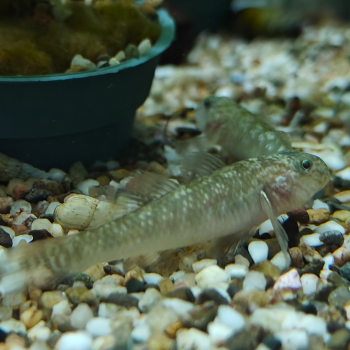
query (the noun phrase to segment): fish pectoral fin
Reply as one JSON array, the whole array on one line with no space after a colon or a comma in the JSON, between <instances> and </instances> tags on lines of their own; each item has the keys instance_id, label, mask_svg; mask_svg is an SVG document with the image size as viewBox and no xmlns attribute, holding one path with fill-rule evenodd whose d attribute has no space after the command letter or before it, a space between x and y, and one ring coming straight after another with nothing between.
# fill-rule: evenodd
<instances>
[{"instance_id":1,"label":"fish pectoral fin","mask_svg":"<svg viewBox=\"0 0 350 350\"><path fill-rule=\"evenodd\" d=\"M285 258L287 263L289 263L290 259L290 257L288 253L288 237L284 229L274 213L272 206L269 199L267 195L264 191L260 191L260 202L263 209L266 215L267 215L271 222L277 239Z\"/></svg>"},{"instance_id":2,"label":"fish pectoral fin","mask_svg":"<svg viewBox=\"0 0 350 350\"><path fill-rule=\"evenodd\" d=\"M122 187L117 191L115 203L118 207L116 218L126 215L137 210L141 207L154 200L158 199L167 194L174 191L180 185L176 180L170 179L162 175L154 173L137 171L132 175L121 182Z\"/></svg>"},{"instance_id":3,"label":"fish pectoral fin","mask_svg":"<svg viewBox=\"0 0 350 350\"><path fill-rule=\"evenodd\" d=\"M213 172L226 166L226 164L218 158L211 154L203 151L193 152L187 153L185 157L182 160L180 166L181 176L188 181L191 181L195 179L211 175Z\"/></svg>"}]
</instances>

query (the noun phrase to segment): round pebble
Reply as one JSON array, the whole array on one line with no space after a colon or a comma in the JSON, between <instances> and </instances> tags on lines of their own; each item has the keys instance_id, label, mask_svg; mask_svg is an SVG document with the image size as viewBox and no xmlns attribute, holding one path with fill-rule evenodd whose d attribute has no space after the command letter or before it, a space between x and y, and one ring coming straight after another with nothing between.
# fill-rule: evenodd
<instances>
[{"instance_id":1,"label":"round pebble","mask_svg":"<svg viewBox=\"0 0 350 350\"><path fill-rule=\"evenodd\" d=\"M266 260L268 256L268 249L269 251L267 244L263 241L252 241L248 246L248 250L255 264L257 264L261 262Z\"/></svg>"},{"instance_id":2,"label":"round pebble","mask_svg":"<svg viewBox=\"0 0 350 350\"><path fill-rule=\"evenodd\" d=\"M80 331L76 332L67 332L64 334L62 336L59 340L58 345L58 350L91 350L92 344L92 339L91 335L86 332Z\"/></svg>"},{"instance_id":3,"label":"round pebble","mask_svg":"<svg viewBox=\"0 0 350 350\"><path fill-rule=\"evenodd\" d=\"M243 282L243 290L247 291L254 290L260 290L264 291L266 287L267 282L265 277L264 274L256 271L250 271L246 276Z\"/></svg>"},{"instance_id":4,"label":"round pebble","mask_svg":"<svg viewBox=\"0 0 350 350\"><path fill-rule=\"evenodd\" d=\"M80 303L73 311L70 317L70 323L73 328L78 329L84 329L89 321L94 317L93 311L91 309L88 305L84 303Z\"/></svg>"},{"instance_id":5,"label":"round pebble","mask_svg":"<svg viewBox=\"0 0 350 350\"><path fill-rule=\"evenodd\" d=\"M112 332L111 325L111 320L107 318L97 317L95 317L91 319L86 323L86 331L93 337L97 337L107 335L111 333ZM86 314L88 313L85 309Z\"/></svg>"}]
</instances>

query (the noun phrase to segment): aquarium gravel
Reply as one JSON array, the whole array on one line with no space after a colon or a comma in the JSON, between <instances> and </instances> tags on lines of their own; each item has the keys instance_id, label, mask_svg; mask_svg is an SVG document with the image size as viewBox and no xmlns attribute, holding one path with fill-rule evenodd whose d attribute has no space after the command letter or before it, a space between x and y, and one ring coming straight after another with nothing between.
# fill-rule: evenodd
<instances>
[{"instance_id":1,"label":"aquarium gravel","mask_svg":"<svg viewBox=\"0 0 350 350\"><path fill-rule=\"evenodd\" d=\"M37 177L26 180L14 178L0 187L0 234L1 254L8 248L40 240L75 234L90 228L101 219L106 219L105 210L121 183L132 171L140 169L168 176L177 175L175 146L192 147L200 132L195 122L193 110L209 95L231 97L253 113L263 116L279 129L288 133L294 148L320 156L332 171L332 180L321 193L304 208L300 208L278 217L289 237L290 264L284 260L270 221L263 223L230 254L208 254L206 243L181 249L146 271L135 265L127 271L119 260L100 263L79 274L68 276L57 285L44 288L29 286L26 291L3 295L0 308L0 349L63 350L105 350L109 349L162 350L172 349L185 350L245 350L350 349L350 152L350 63L348 59L350 47L350 29L338 23L325 23L319 27L306 27L298 39L257 39L249 42L224 35L202 35L189 56L187 65L158 67L149 98L138 112L133 134L138 138L120 158L110 162L97 161L88 169L81 163L75 163L67 173L55 168L43 174L30 169Z\"/></svg>"}]
</instances>

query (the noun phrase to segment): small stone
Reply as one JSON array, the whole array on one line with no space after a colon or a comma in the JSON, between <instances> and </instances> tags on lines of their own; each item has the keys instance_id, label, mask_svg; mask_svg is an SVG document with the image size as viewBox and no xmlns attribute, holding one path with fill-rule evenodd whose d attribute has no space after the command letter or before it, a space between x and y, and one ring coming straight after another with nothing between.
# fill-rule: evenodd
<instances>
[{"instance_id":1,"label":"small stone","mask_svg":"<svg viewBox=\"0 0 350 350\"><path fill-rule=\"evenodd\" d=\"M93 179L87 179L78 184L77 189L78 190L83 194L88 196L89 194L89 189L90 187L99 186L99 182Z\"/></svg>"},{"instance_id":2,"label":"small stone","mask_svg":"<svg viewBox=\"0 0 350 350\"><path fill-rule=\"evenodd\" d=\"M247 266L245 267L249 268L250 264L249 260L243 256L239 254L237 255L236 255L234 260L235 262L235 264Z\"/></svg>"},{"instance_id":3,"label":"small stone","mask_svg":"<svg viewBox=\"0 0 350 350\"><path fill-rule=\"evenodd\" d=\"M231 298L238 292L241 290L242 290L242 283L239 279L235 279L231 281L227 289L227 292Z\"/></svg>"},{"instance_id":4,"label":"small stone","mask_svg":"<svg viewBox=\"0 0 350 350\"><path fill-rule=\"evenodd\" d=\"M309 216L308 211L303 208L297 208L287 213L288 216L303 225L303 224L305 225L309 223Z\"/></svg>"},{"instance_id":5,"label":"small stone","mask_svg":"<svg viewBox=\"0 0 350 350\"><path fill-rule=\"evenodd\" d=\"M266 306L268 302L268 296L265 291L259 290L252 290L248 291L242 290L235 294L232 300L232 304L235 309L243 313L252 313L255 309Z\"/></svg>"},{"instance_id":6,"label":"small stone","mask_svg":"<svg viewBox=\"0 0 350 350\"><path fill-rule=\"evenodd\" d=\"M312 224L317 225L317 226L322 224L328 221L330 217L330 213L328 209L311 209L307 210L309 217L309 223Z\"/></svg>"},{"instance_id":7,"label":"small stone","mask_svg":"<svg viewBox=\"0 0 350 350\"><path fill-rule=\"evenodd\" d=\"M74 309L70 317L70 323L73 328L78 329L84 329L89 321L93 318L94 314L90 307L86 304L85 303L81 303Z\"/></svg>"},{"instance_id":8,"label":"small stone","mask_svg":"<svg viewBox=\"0 0 350 350\"><path fill-rule=\"evenodd\" d=\"M327 343L327 347L330 349L345 349L350 340L350 332L348 329L344 328L333 333Z\"/></svg>"},{"instance_id":9,"label":"small stone","mask_svg":"<svg viewBox=\"0 0 350 350\"><path fill-rule=\"evenodd\" d=\"M311 247L315 247L323 245L323 242L320 241L320 235L319 233L316 233L312 234L304 235L300 238L300 242L301 242Z\"/></svg>"},{"instance_id":10,"label":"small stone","mask_svg":"<svg viewBox=\"0 0 350 350\"><path fill-rule=\"evenodd\" d=\"M0 227L0 245L6 248L8 248L12 247L13 243L11 238L9 234L4 230Z\"/></svg>"},{"instance_id":11,"label":"small stone","mask_svg":"<svg viewBox=\"0 0 350 350\"><path fill-rule=\"evenodd\" d=\"M195 302L195 298L190 288L186 287L181 287L183 288L178 288L166 294L166 297L171 298L179 298L179 299L191 302Z\"/></svg>"},{"instance_id":12,"label":"small stone","mask_svg":"<svg viewBox=\"0 0 350 350\"><path fill-rule=\"evenodd\" d=\"M96 65L89 60L82 57L82 55L78 54L74 56L71 62L71 68L73 68L75 66L79 66L83 67L88 70L92 70L96 69Z\"/></svg>"},{"instance_id":13,"label":"small stone","mask_svg":"<svg viewBox=\"0 0 350 350\"><path fill-rule=\"evenodd\" d=\"M231 301L226 298L218 291L214 289L206 289L199 295L198 299L198 303L201 304L205 303L207 301L212 301L217 305L226 305Z\"/></svg>"},{"instance_id":14,"label":"small stone","mask_svg":"<svg viewBox=\"0 0 350 350\"><path fill-rule=\"evenodd\" d=\"M139 301L137 298L129 294L113 293L111 293L108 297L100 299L104 302L111 303L118 305L124 306L129 308L132 307L138 307Z\"/></svg>"},{"instance_id":15,"label":"small stone","mask_svg":"<svg viewBox=\"0 0 350 350\"><path fill-rule=\"evenodd\" d=\"M228 276L227 272L216 265L212 265L205 268L198 273L196 274L195 279L199 287L204 288L205 288L211 285L215 285L215 283L223 281L224 282L228 281Z\"/></svg>"},{"instance_id":16,"label":"small stone","mask_svg":"<svg viewBox=\"0 0 350 350\"><path fill-rule=\"evenodd\" d=\"M13 199L9 197L0 197L0 213L2 214L6 214L10 213L12 204L13 204Z\"/></svg>"},{"instance_id":17,"label":"small stone","mask_svg":"<svg viewBox=\"0 0 350 350\"><path fill-rule=\"evenodd\" d=\"M176 341L177 349L180 350L189 350L193 349L210 350L213 348L210 342L208 334L194 328L189 329L179 329L177 333Z\"/></svg>"},{"instance_id":18,"label":"small stone","mask_svg":"<svg viewBox=\"0 0 350 350\"><path fill-rule=\"evenodd\" d=\"M347 263L340 268L340 275L349 281L350 281L350 262Z\"/></svg>"},{"instance_id":19,"label":"small stone","mask_svg":"<svg viewBox=\"0 0 350 350\"><path fill-rule=\"evenodd\" d=\"M152 48L151 41L148 39L143 39L138 46L139 55L141 56L151 49Z\"/></svg>"},{"instance_id":20,"label":"small stone","mask_svg":"<svg viewBox=\"0 0 350 350\"><path fill-rule=\"evenodd\" d=\"M248 250L255 264L256 264L263 261L267 259L268 255L268 245L263 241L253 241L249 244L248 249Z\"/></svg>"},{"instance_id":21,"label":"small stone","mask_svg":"<svg viewBox=\"0 0 350 350\"><path fill-rule=\"evenodd\" d=\"M158 300L162 298L162 297L161 293L157 290L153 288L150 288L146 290L142 298L140 299L138 307L142 312L147 313L150 309Z\"/></svg>"},{"instance_id":22,"label":"small stone","mask_svg":"<svg viewBox=\"0 0 350 350\"><path fill-rule=\"evenodd\" d=\"M59 340L57 346L56 346L58 350L91 350L92 344L92 338L90 334L86 332L82 331L77 331L79 332L65 332Z\"/></svg>"},{"instance_id":23,"label":"small stone","mask_svg":"<svg viewBox=\"0 0 350 350\"><path fill-rule=\"evenodd\" d=\"M60 291L48 291L43 293L40 299L40 304L45 308L51 308L56 304L64 300L67 300L67 297L65 293Z\"/></svg>"},{"instance_id":24,"label":"small stone","mask_svg":"<svg viewBox=\"0 0 350 350\"><path fill-rule=\"evenodd\" d=\"M33 241L41 240L49 238L52 238L52 236L47 230L43 229L41 230L32 230L31 229L30 234L33 238Z\"/></svg>"},{"instance_id":25,"label":"small stone","mask_svg":"<svg viewBox=\"0 0 350 350\"><path fill-rule=\"evenodd\" d=\"M340 231L342 235L343 233L344 235L345 231L344 227L332 220L331 220L317 227L315 231L317 232L315 233L324 233L328 231Z\"/></svg>"},{"instance_id":26,"label":"small stone","mask_svg":"<svg viewBox=\"0 0 350 350\"><path fill-rule=\"evenodd\" d=\"M7 333L13 332L17 333L26 334L26 328L23 322L15 320L16 319L11 318L11 319L4 321L0 322L0 330L1 330Z\"/></svg>"},{"instance_id":27,"label":"small stone","mask_svg":"<svg viewBox=\"0 0 350 350\"><path fill-rule=\"evenodd\" d=\"M167 278L165 278L158 282L158 283L160 290L160 291L163 295L168 293L172 291L174 289L174 285L172 281L171 281Z\"/></svg>"},{"instance_id":28,"label":"small stone","mask_svg":"<svg viewBox=\"0 0 350 350\"><path fill-rule=\"evenodd\" d=\"M124 52L125 52L126 59L140 58L139 57L139 53L138 49L135 45L131 44L129 44L126 48Z\"/></svg>"},{"instance_id":29,"label":"small stone","mask_svg":"<svg viewBox=\"0 0 350 350\"><path fill-rule=\"evenodd\" d=\"M299 246L304 258L307 262L312 263L318 261L322 261L322 257L316 250L301 242Z\"/></svg>"},{"instance_id":30,"label":"small stone","mask_svg":"<svg viewBox=\"0 0 350 350\"><path fill-rule=\"evenodd\" d=\"M145 273L143 276L144 281L148 284L157 284L162 280L165 278L159 274L155 273Z\"/></svg>"},{"instance_id":31,"label":"small stone","mask_svg":"<svg viewBox=\"0 0 350 350\"><path fill-rule=\"evenodd\" d=\"M323 202L318 199L317 199L313 202L312 209L316 210L321 209L326 209L326 210L330 211L330 209L327 203Z\"/></svg>"},{"instance_id":32,"label":"small stone","mask_svg":"<svg viewBox=\"0 0 350 350\"><path fill-rule=\"evenodd\" d=\"M12 190L11 196L15 201L19 199L23 199L29 192L30 190L27 186L23 184L18 184L20 185L16 185Z\"/></svg>"},{"instance_id":33,"label":"small stone","mask_svg":"<svg viewBox=\"0 0 350 350\"><path fill-rule=\"evenodd\" d=\"M132 330L132 338L135 342L139 343L143 343L147 342L151 334L151 331L148 325L146 324L141 324L137 326Z\"/></svg>"},{"instance_id":34,"label":"small stone","mask_svg":"<svg viewBox=\"0 0 350 350\"><path fill-rule=\"evenodd\" d=\"M109 335L98 337L97 338L93 340L92 346L92 350L103 350L114 349L118 349L117 342L117 340L115 336L110 334L111 335Z\"/></svg>"},{"instance_id":35,"label":"small stone","mask_svg":"<svg viewBox=\"0 0 350 350\"><path fill-rule=\"evenodd\" d=\"M107 318L98 317L94 317L87 322L86 327L86 331L94 337L97 337L106 335L111 334L112 331L111 326L111 320Z\"/></svg>"},{"instance_id":36,"label":"small stone","mask_svg":"<svg viewBox=\"0 0 350 350\"><path fill-rule=\"evenodd\" d=\"M344 223L345 223L349 220L350 216L350 212L347 210L337 210L332 214L332 218L334 218Z\"/></svg>"},{"instance_id":37,"label":"small stone","mask_svg":"<svg viewBox=\"0 0 350 350\"><path fill-rule=\"evenodd\" d=\"M251 271L256 271L262 273L266 276L271 278L274 280L275 280L279 277L281 273L280 269L267 260L264 261L256 265L254 265L251 267Z\"/></svg>"},{"instance_id":38,"label":"small stone","mask_svg":"<svg viewBox=\"0 0 350 350\"><path fill-rule=\"evenodd\" d=\"M50 194L50 192L45 189L36 188L32 188L30 191L24 198L27 202L32 203L37 203L40 201L46 200L47 198Z\"/></svg>"},{"instance_id":39,"label":"small stone","mask_svg":"<svg viewBox=\"0 0 350 350\"><path fill-rule=\"evenodd\" d=\"M319 238L321 242L322 242L328 246L331 246L331 250L333 251L337 249L342 246L344 242L344 238L341 232L336 230L331 230L333 231L327 231L322 233Z\"/></svg>"},{"instance_id":40,"label":"small stone","mask_svg":"<svg viewBox=\"0 0 350 350\"><path fill-rule=\"evenodd\" d=\"M61 225L57 223L53 223L49 231L53 237L60 237L64 236L64 231Z\"/></svg>"},{"instance_id":41,"label":"small stone","mask_svg":"<svg viewBox=\"0 0 350 350\"><path fill-rule=\"evenodd\" d=\"M94 265L85 271L83 272L86 274L90 277L92 282L102 279L106 274L103 267L103 264L97 264L95 265Z\"/></svg>"},{"instance_id":42,"label":"small stone","mask_svg":"<svg viewBox=\"0 0 350 350\"><path fill-rule=\"evenodd\" d=\"M149 339L147 344L147 348L150 350L170 350L174 348L174 341L168 338L166 335L162 334L153 334Z\"/></svg>"},{"instance_id":43,"label":"small stone","mask_svg":"<svg viewBox=\"0 0 350 350\"><path fill-rule=\"evenodd\" d=\"M247 291L254 290L265 290L266 286L266 279L263 273L258 272L254 271L250 271L246 276L243 282L243 290Z\"/></svg>"},{"instance_id":44,"label":"small stone","mask_svg":"<svg viewBox=\"0 0 350 350\"><path fill-rule=\"evenodd\" d=\"M12 308L9 306L0 306L0 321L5 321L10 319L11 317L12 319Z\"/></svg>"},{"instance_id":45,"label":"small stone","mask_svg":"<svg viewBox=\"0 0 350 350\"><path fill-rule=\"evenodd\" d=\"M14 309L18 308L19 306L25 302L27 298L25 293L21 292L16 292L18 293L12 293L6 294L3 296L2 303L3 306L9 306L13 308Z\"/></svg>"},{"instance_id":46,"label":"small stone","mask_svg":"<svg viewBox=\"0 0 350 350\"><path fill-rule=\"evenodd\" d=\"M291 289L296 290L301 288L302 286L301 282L300 277L296 269L291 269L291 270L280 276L276 282L273 288L276 290L283 289Z\"/></svg>"},{"instance_id":47,"label":"small stone","mask_svg":"<svg viewBox=\"0 0 350 350\"><path fill-rule=\"evenodd\" d=\"M142 292L146 290L144 283L138 279L134 278L130 278L125 284L125 288L126 287L128 293L135 293Z\"/></svg>"},{"instance_id":48,"label":"small stone","mask_svg":"<svg viewBox=\"0 0 350 350\"><path fill-rule=\"evenodd\" d=\"M235 334L226 342L226 346L231 350L252 350L256 349L258 342L256 338L252 332L248 330L243 330Z\"/></svg>"},{"instance_id":49,"label":"small stone","mask_svg":"<svg viewBox=\"0 0 350 350\"><path fill-rule=\"evenodd\" d=\"M347 287L343 286L341 287L339 287L331 292L328 297L328 301L330 305L337 306L342 306L346 304L346 303L350 301L350 293Z\"/></svg>"},{"instance_id":50,"label":"small stone","mask_svg":"<svg viewBox=\"0 0 350 350\"><path fill-rule=\"evenodd\" d=\"M20 319L26 327L28 329L32 328L33 327L37 324L43 319L43 313L40 309L39 311L36 306L32 306L32 307L28 309L21 314Z\"/></svg>"},{"instance_id":51,"label":"small stone","mask_svg":"<svg viewBox=\"0 0 350 350\"><path fill-rule=\"evenodd\" d=\"M242 279L248 274L249 270L245 265L241 265L236 263L234 264L230 264L225 267L225 270L231 279L238 278L238 279Z\"/></svg>"},{"instance_id":52,"label":"small stone","mask_svg":"<svg viewBox=\"0 0 350 350\"><path fill-rule=\"evenodd\" d=\"M316 275L306 273L302 275L301 280L303 291L305 295L310 295L316 292L319 279Z\"/></svg>"},{"instance_id":53,"label":"small stone","mask_svg":"<svg viewBox=\"0 0 350 350\"><path fill-rule=\"evenodd\" d=\"M120 64L120 60L119 62L115 57L111 57L113 58L110 58L108 62L109 66L112 66Z\"/></svg>"},{"instance_id":54,"label":"small stone","mask_svg":"<svg viewBox=\"0 0 350 350\"><path fill-rule=\"evenodd\" d=\"M206 267L214 265L217 265L217 260L215 259L204 259L197 261L192 264L193 271L196 273L200 272L200 271Z\"/></svg>"}]
</instances>

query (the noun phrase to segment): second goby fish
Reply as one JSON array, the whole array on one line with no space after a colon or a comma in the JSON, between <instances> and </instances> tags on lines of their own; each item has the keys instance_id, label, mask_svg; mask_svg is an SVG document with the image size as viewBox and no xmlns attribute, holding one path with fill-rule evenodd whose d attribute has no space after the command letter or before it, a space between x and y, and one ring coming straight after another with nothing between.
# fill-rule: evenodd
<instances>
[{"instance_id":1,"label":"second goby fish","mask_svg":"<svg viewBox=\"0 0 350 350\"><path fill-rule=\"evenodd\" d=\"M192 245L199 242L245 231L269 218L277 216L305 203L308 199L325 186L329 179L329 171L325 163L318 157L300 152L288 151L272 155L243 161L216 170L210 175L194 180L186 185L180 185L169 179L148 183L154 195L149 203L140 207L135 206L131 212L94 230L84 232L71 236L39 241L10 249L0 256L0 290L3 294L21 289L28 283L43 285L52 278L73 272L83 271L95 263L150 254L169 249Z\"/></svg>"},{"instance_id":2,"label":"second goby fish","mask_svg":"<svg viewBox=\"0 0 350 350\"><path fill-rule=\"evenodd\" d=\"M221 148L221 154L226 158L228 163L235 161L272 154L286 150L291 150L292 147L287 134L276 130L260 116L254 115L231 99L226 97L222 97L210 96L204 100L203 104L196 110L196 119L199 129L204 133L209 146L219 145Z\"/></svg>"}]
</instances>

